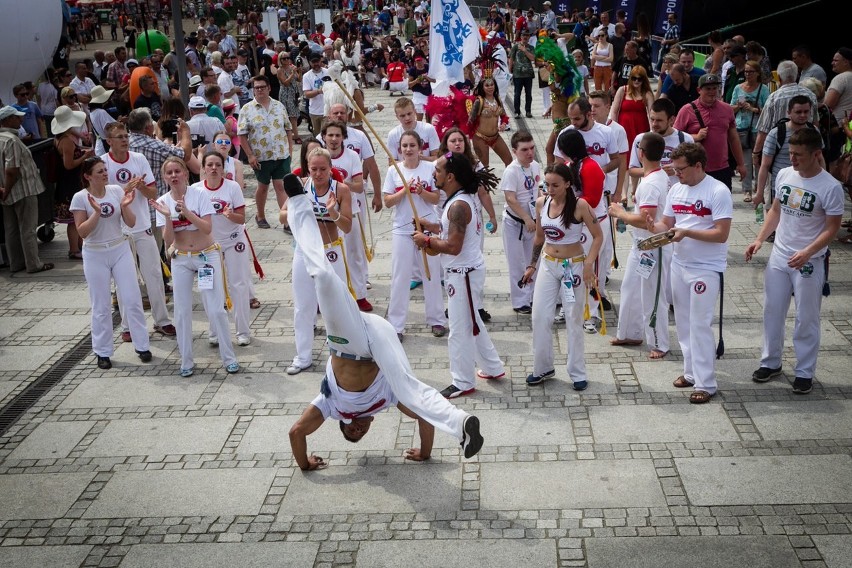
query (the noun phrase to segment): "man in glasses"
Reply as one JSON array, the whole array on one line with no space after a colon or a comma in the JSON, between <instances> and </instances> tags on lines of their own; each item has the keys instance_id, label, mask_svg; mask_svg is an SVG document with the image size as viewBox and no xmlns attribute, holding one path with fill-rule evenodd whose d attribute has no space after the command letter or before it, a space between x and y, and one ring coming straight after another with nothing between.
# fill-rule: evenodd
<instances>
[{"instance_id":1,"label":"man in glasses","mask_svg":"<svg viewBox=\"0 0 852 568\"><path fill-rule=\"evenodd\" d=\"M661 221L656 221L647 215L647 229L654 234L674 229L671 277L677 336L684 358L684 372L673 383L676 388L694 388L689 400L694 404L707 403L716 394L715 358L722 348L714 349L714 335L711 327L715 305L722 288L723 275L727 265L728 238L732 219L732 199L730 191L723 183L712 177L704 170L709 159L703 145L696 143L683 143L672 154L672 167L680 181L669 190Z\"/></svg>"},{"instance_id":2,"label":"man in glasses","mask_svg":"<svg viewBox=\"0 0 852 568\"><path fill-rule=\"evenodd\" d=\"M418 421L421 443L420 448L410 448L403 453L406 460L423 461L430 458L435 427L459 439L465 458L473 457L482 447L483 439L479 431L479 420L452 405L433 388L417 380L393 327L381 317L361 312L344 283L336 274L325 256L321 236L315 219L311 202L298 178L289 173L283 182L288 198L288 221L293 231L293 235L305 258L305 265L316 286L319 305L327 329L330 354L319 395L313 400L290 430L289 436L294 458L301 470L313 470L327 467L327 461L307 452L307 437L318 429L328 417L337 420L345 440L356 443L369 431L374 415L386 408L395 405L406 415Z\"/></svg>"}]
</instances>

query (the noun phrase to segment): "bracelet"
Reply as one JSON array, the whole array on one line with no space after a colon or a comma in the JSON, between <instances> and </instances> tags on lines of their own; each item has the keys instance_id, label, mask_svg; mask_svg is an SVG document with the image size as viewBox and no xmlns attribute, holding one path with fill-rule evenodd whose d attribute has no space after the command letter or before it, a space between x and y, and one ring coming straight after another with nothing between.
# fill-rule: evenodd
<instances>
[{"instance_id":1,"label":"bracelet","mask_svg":"<svg viewBox=\"0 0 852 568\"><path fill-rule=\"evenodd\" d=\"M530 269L536 270L536 266L531 264L526 267L527 270Z\"/></svg>"},{"instance_id":2,"label":"bracelet","mask_svg":"<svg viewBox=\"0 0 852 568\"><path fill-rule=\"evenodd\" d=\"M343 214L339 213L337 218L335 219L331 219L334 223L338 222L342 216L342 215ZM330 218L330 215L329 216Z\"/></svg>"},{"instance_id":3,"label":"bracelet","mask_svg":"<svg viewBox=\"0 0 852 568\"><path fill-rule=\"evenodd\" d=\"M368 114L373 112L377 110L377 106L374 104L368 106L366 112Z\"/></svg>"}]
</instances>

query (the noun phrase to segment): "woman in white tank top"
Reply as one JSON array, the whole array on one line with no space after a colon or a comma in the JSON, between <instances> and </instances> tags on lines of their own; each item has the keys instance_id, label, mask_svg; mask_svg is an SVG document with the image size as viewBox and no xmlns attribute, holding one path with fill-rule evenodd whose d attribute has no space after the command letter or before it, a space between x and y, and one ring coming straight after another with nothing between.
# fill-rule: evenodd
<instances>
[{"instance_id":1,"label":"woman in white tank top","mask_svg":"<svg viewBox=\"0 0 852 568\"><path fill-rule=\"evenodd\" d=\"M612 73L612 66L614 59L614 52L613 45L608 42L607 30L604 28L598 32L597 42L592 49L591 58L594 65L594 70L593 77L596 90L608 89L611 85Z\"/></svg>"}]
</instances>

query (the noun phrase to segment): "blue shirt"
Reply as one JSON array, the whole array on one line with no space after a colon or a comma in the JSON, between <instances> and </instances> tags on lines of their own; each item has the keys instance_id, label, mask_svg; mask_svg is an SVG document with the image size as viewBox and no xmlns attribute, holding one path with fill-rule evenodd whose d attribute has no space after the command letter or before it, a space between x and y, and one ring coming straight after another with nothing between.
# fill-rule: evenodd
<instances>
[{"instance_id":1,"label":"blue shirt","mask_svg":"<svg viewBox=\"0 0 852 568\"><path fill-rule=\"evenodd\" d=\"M22 126L28 134L32 134L34 140L40 140L41 138L38 122L43 116L37 104L30 101L25 105L12 104L12 106L19 111L25 113L22 122Z\"/></svg>"}]
</instances>

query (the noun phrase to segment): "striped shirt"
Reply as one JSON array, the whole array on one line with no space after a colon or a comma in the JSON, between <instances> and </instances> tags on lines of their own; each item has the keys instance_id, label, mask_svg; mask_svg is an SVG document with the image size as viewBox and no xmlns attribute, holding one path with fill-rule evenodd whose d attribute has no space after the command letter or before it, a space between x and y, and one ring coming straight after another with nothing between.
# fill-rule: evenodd
<instances>
[{"instance_id":1,"label":"striped shirt","mask_svg":"<svg viewBox=\"0 0 852 568\"><path fill-rule=\"evenodd\" d=\"M25 198L41 194L45 189L31 153L19 137L17 129L5 128L0 128L0 161L4 170L15 168L19 168L18 179L11 188L6 188L9 193L2 202L3 205L12 205Z\"/></svg>"}]
</instances>

